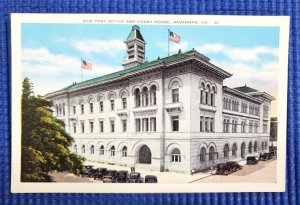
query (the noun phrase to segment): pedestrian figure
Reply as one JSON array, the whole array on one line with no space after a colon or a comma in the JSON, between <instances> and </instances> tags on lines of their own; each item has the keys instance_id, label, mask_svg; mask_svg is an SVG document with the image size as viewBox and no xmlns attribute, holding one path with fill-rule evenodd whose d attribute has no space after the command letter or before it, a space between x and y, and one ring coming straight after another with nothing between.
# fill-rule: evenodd
<instances>
[{"instance_id":1,"label":"pedestrian figure","mask_svg":"<svg viewBox=\"0 0 300 205\"><path fill-rule=\"evenodd\" d=\"M211 175L213 171L213 166L211 166Z\"/></svg>"}]
</instances>

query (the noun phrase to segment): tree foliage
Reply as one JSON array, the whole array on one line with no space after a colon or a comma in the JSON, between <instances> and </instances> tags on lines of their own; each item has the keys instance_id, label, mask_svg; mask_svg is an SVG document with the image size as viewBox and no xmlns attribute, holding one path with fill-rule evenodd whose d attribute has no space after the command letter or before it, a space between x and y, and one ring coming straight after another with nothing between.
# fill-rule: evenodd
<instances>
[{"instance_id":1,"label":"tree foliage","mask_svg":"<svg viewBox=\"0 0 300 205\"><path fill-rule=\"evenodd\" d=\"M74 140L65 130L65 126L64 122L53 117L51 107L52 106L51 102L43 98L34 96L33 86L28 78L25 78L23 82L22 99L22 143L21 166L21 181L26 182L36 182L49 181L48 173L55 170L58 171L67 171L78 174L82 168L84 159L76 154L71 152L69 148Z\"/></svg>"}]
</instances>

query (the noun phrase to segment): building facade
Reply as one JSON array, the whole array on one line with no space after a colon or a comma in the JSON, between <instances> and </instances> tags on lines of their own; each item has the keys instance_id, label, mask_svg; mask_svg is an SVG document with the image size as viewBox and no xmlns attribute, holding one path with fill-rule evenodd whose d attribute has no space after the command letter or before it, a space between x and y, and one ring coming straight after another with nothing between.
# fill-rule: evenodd
<instances>
[{"instance_id":1,"label":"building facade","mask_svg":"<svg viewBox=\"0 0 300 205\"><path fill-rule=\"evenodd\" d=\"M274 98L269 94L244 86L232 89L223 85L223 80L233 75L210 63L210 59L193 49L184 53L180 51L176 54L149 62L145 61L145 42L138 26L134 26L125 42L127 47L127 57L123 62L124 69L114 73L78 83L46 95L46 98L53 102L53 115L65 122L67 131L75 140L72 150L89 160L120 165L140 167L144 169L188 173L204 170L220 162L231 160L240 160L249 155L254 155L267 150L270 134L270 118L269 113L271 102Z\"/></svg>"}]
</instances>

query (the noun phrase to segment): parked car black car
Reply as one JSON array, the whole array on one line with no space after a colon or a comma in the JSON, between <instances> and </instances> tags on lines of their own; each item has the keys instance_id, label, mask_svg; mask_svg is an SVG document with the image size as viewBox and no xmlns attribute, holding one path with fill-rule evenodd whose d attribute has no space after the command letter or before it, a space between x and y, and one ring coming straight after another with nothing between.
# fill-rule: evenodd
<instances>
[{"instance_id":1,"label":"parked car black car","mask_svg":"<svg viewBox=\"0 0 300 205\"><path fill-rule=\"evenodd\" d=\"M107 170L106 168L97 168L93 176L95 181L98 177L98 179L102 179L105 174L106 174Z\"/></svg>"},{"instance_id":2,"label":"parked car black car","mask_svg":"<svg viewBox=\"0 0 300 205\"><path fill-rule=\"evenodd\" d=\"M259 160L264 161L271 159L272 159L272 157L270 153L261 153L259 157Z\"/></svg>"},{"instance_id":3,"label":"parked car black car","mask_svg":"<svg viewBox=\"0 0 300 205\"><path fill-rule=\"evenodd\" d=\"M93 171L93 166L91 165L87 165L83 167L81 174L82 177L89 176L87 177L91 177L94 170Z\"/></svg>"},{"instance_id":4,"label":"parked car black car","mask_svg":"<svg viewBox=\"0 0 300 205\"><path fill-rule=\"evenodd\" d=\"M249 165L254 165L258 163L258 161L255 156L248 156L246 159L246 163Z\"/></svg>"},{"instance_id":5,"label":"parked car black car","mask_svg":"<svg viewBox=\"0 0 300 205\"><path fill-rule=\"evenodd\" d=\"M230 167L225 163L221 163L217 165L217 169L216 174L218 175L222 174L224 175L228 175L231 171Z\"/></svg>"},{"instance_id":6,"label":"parked car black car","mask_svg":"<svg viewBox=\"0 0 300 205\"><path fill-rule=\"evenodd\" d=\"M136 173L131 173L128 180L129 183L143 183L143 178L142 178L140 173L138 172L134 172Z\"/></svg>"},{"instance_id":7,"label":"parked car black car","mask_svg":"<svg viewBox=\"0 0 300 205\"><path fill-rule=\"evenodd\" d=\"M116 181L116 175L117 171L115 170L107 170L107 171L103 178L102 177L103 183L115 183Z\"/></svg>"},{"instance_id":8,"label":"parked car black car","mask_svg":"<svg viewBox=\"0 0 300 205\"><path fill-rule=\"evenodd\" d=\"M128 171L124 170L119 170L121 171L117 171L116 176L116 182L121 183L126 183L128 181L129 177Z\"/></svg>"},{"instance_id":9,"label":"parked car black car","mask_svg":"<svg viewBox=\"0 0 300 205\"><path fill-rule=\"evenodd\" d=\"M238 162L234 161L230 161L226 162L226 165L229 166L229 167L231 171L235 171L243 169L243 166L238 164Z\"/></svg>"},{"instance_id":10,"label":"parked car black car","mask_svg":"<svg viewBox=\"0 0 300 205\"><path fill-rule=\"evenodd\" d=\"M145 178L145 183L158 183L157 177L154 175L146 175Z\"/></svg>"}]
</instances>

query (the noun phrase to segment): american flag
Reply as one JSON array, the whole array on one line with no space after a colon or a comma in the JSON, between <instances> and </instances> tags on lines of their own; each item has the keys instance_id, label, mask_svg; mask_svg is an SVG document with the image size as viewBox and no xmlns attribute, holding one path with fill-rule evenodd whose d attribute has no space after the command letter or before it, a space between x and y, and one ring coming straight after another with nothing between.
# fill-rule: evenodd
<instances>
[{"instance_id":1,"label":"american flag","mask_svg":"<svg viewBox=\"0 0 300 205\"><path fill-rule=\"evenodd\" d=\"M82 59L81 68L86 69L92 70L92 63L89 63Z\"/></svg>"},{"instance_id":2,"label":"american flag","mask_svg":"<svg viewBox=\"0 0 300 205\"><path fill-rule=\"evenodd\" d=\"M174 42L179 43L180 43L180 39L181 37L174 32L170 31L169 32L169 39Z\"/></svg>"}]
</instances>

